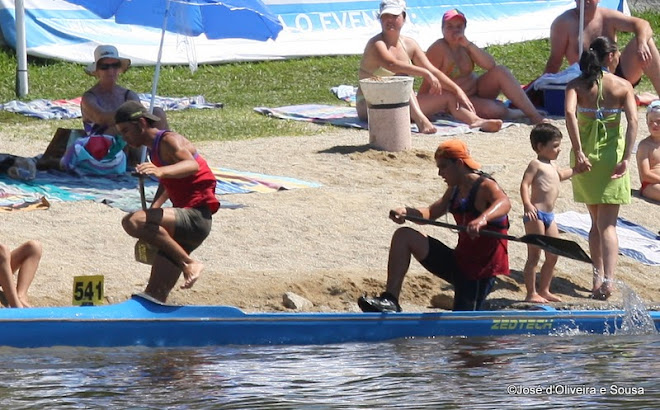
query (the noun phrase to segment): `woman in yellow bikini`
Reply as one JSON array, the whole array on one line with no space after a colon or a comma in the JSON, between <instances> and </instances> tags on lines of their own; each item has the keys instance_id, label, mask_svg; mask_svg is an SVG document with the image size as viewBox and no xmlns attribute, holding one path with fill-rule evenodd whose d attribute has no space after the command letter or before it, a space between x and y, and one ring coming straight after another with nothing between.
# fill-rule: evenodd
<instances>
[{"instance_id":1,"label":"woman in yellow bikini","mask_svg":"<svg viewBox=\"0 0 660 410\"><path fill-rule=\"evenodd\" d=\"M507 120L513 120L526 117L534 124L544 122L544 117L534 106L522 90L520 84L513 75L508 68L497 64L492 56L484 50L470 42L465 36L466 19L463 13L456 9L448 10L443 16L442 25L443 37L432 44L426 52L427 57L432 64L452 79L466 94L474 105L477 115L483 118L495 118ZM510 109L497 99L501 92L519 109ZM429 93L430 84L423 82L419 92L420 96ZM479 77L474 71L475 64L486 71Z\"/></svg>"},{"instance_id":2,"label":"woman in yellow bikini","mask_svg":"<svg viewBox=\"0 0 660 410\"><path fill-rule=\"evenodd\" d=\"M436 129L428 117L439 112L448 112L458 119L474 127L493 132L501 129L501 121L485 120L476 115L472 104L466 94L444 74L430 63L417 43L413 39L399 35L406 18L405 4L404 0L382 0L380 6L380 17L382 32L370 39L367 44L360 64L359 79L399 75L422 77L428 85L428 93L441 103L435 103L432 111L425 105L426 101L419 101L413 91L410 101L411 118L421 133L435 133ZM367 104L360 89L358 89L356 103L359 119L367 120Z\"/></svg>"},{"instance_id":3,"label":"woman in yellow bikini","mask_svg":"<svg viewBox=\"0 0 660 410\"><path fill-rule=\"evenodd\" d=\"M604 300L610 296L613 289L614 272L618 256L618 241L616 226L620 205L631 203L629 167L632 150L637 134L637 111L632 85L627 81L609 72L617 67L620 55L616 44L605 37L598 37L591 44L589 49L583 52L579 62L582 75L567 84L565 103L566 124L572 147L571 164L579 171L587 171L573 177L572 182L575 202L586 203L592 223L589 235L589 246L593 265L593 297ZM625 113L628 124L624 135L621 131L621 112Z\"/></svg>"}]
</instances>

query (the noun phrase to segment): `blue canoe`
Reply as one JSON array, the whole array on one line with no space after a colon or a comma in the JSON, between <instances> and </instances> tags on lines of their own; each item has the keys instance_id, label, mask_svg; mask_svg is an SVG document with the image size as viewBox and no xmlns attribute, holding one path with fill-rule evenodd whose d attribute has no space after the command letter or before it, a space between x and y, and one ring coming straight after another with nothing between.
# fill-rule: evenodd
<instances>
[{"instance_id":1,"label":"blue canoe","mask_svg":"<svg viewBox=\"0 0 660 410\"><path fill-rule=\"evenodd\" d=\"M122 303L104 306L13 309L0 309L0 346L27 348L58 346L116 347L123 346L181 347L192 346L225 345L320 344L356 342L377 342L401 338L452 337L479 337L509 335L548 335L569 333L612 334L622 327L624 312L616 310L599 311L557 310L547 308L542 310L416 313L245 313L235 307L219 306L176 306L159 304L136 295ZM660 312L650 312L656 331L660 331Z\"/></svg>"}]
</instances>

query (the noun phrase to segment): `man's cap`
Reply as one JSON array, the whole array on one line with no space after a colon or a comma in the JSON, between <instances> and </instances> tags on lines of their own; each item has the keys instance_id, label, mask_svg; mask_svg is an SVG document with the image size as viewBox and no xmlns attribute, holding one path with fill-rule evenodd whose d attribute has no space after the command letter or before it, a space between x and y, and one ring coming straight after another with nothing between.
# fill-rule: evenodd
<instances>
[{"instance_id":1,"label":"man's cap","mask_svg":"<svg viewBox=\"0 0 660 410\"><path fill-rule=\"evenodd\" d=\"M160 118L152 114L138 101L131 100L122 104L117 110L115 114L115 123L117 124L125 122L129 122L136 121L140 118L146 118L155 121L160 121Z\"/></svg>"},{"instance_id":2,"label":"man's cap","mask_svg":"<svg viewBox=\"0 0 660 410\"><path fill-rule=\"evenodd\" d=\"M457 9L452 9L444 13L442 20L443 25L446 21L456 18L461 19L465 24L467 23L465 15Z\"/></svg>"},{"instance_id":3,"label":"man's cap","mask_svg":"<svg viewBox=\"0 0 660 410\"><path fill-rule=\"evenodd\" d=\"M457 159L461 159L465 165L474 170L480 169L481 165L472 158L465 142L457 139L451 139L441 143L438 147L435 154L435 158Z\"/></svg>"},{"instance_id":4,"label":"man's cap","mask_svg":"<svg viewBox=\"0 0 660 410\"><path fill-rule=\"evenodd\" d=\"M651 113L660 112L660 99L659 99L651 102L647 107L647 114Z\"/></svg>"},{"instance_id":5,"label":"man's cap","mask_svg":"<svg viewBox=\"0 0 660 410\"><path fill-rule=\"evenodd\" d=\"M101 45L95 48L94 55L94 62L89 65L85 68L85 72L90 75L94 75L97 70L97 65L99 61L104 58L116 59L120 61L121 65L121 73L125 72L131 65L131 60L127 58L120 57L117 48L111 45Z\"/></svg>"},{"instance_id":6,"label":"man's cap","mask_svg":"<svg viewBox=\"0 0 660 410\"><path fill-rule=\"evenodd\" d=\"M404 0L382 0L380 4L380 11L379 15L386 14L396 15L397 16L401 14L406 12L406 4Z\"/></svg>"}]
</instances>

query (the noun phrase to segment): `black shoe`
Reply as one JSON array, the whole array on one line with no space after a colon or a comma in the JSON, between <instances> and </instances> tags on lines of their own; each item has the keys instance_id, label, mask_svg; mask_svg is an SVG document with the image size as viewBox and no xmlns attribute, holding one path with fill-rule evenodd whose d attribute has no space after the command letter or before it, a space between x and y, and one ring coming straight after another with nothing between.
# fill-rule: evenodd
<instances>
[{"instance_id":1,"label":"black shoe","mask_svg":"<svg viewBox=\"0 0 660 410\"><path fill-rule=\"evenodd\" d=\"M361 296L358 300L358 305L363 312L388 312L401 312L402 310L396 298L385 292L378 297L371 297Z\"/></svg>"}]
</instances>

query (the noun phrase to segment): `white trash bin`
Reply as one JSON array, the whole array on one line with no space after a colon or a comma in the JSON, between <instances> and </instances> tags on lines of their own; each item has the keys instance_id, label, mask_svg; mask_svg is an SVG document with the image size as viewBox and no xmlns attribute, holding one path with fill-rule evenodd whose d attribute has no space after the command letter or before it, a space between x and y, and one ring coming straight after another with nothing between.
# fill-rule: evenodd
<instances>
[{"instance_id":1,"label":"white trash bin","mask_svg":"<svg viewBox=\"0 0 660 410\"><path fill-rule=\"evenodd\" d=\"M393 152L411 149L410 100L414 78L406 76L393 76L391 77L376 77L360 80L360 87L368 106L369 143L376 148Z\"/></svg>"}]
</instances>

